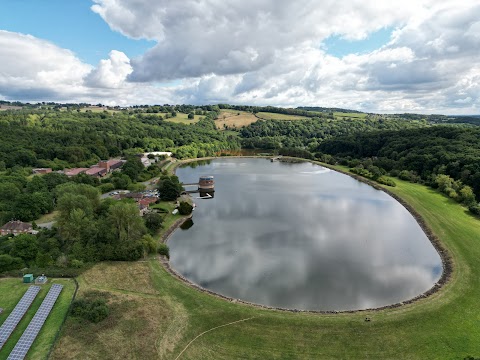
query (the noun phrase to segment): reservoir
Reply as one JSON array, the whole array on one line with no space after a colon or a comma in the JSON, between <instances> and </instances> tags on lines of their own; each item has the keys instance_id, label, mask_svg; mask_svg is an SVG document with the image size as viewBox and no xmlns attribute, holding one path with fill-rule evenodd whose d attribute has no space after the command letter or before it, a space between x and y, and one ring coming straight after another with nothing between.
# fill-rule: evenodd
<instances>
[{"instance_id":1,"label":"reservoir","mask_svg":"<svg viewBox=\"0 0 480 360\"><path fill-rule=\"evenodd\" d=\"M199 194L192 194L197 206L193 214L193 222L174 232L168 242L172 267L189 280L207 289L226 296L268 306L304 310L353 310L380 307L408 300L430 289L441 276L442 266L440 257L412 215L399 203L387 194L345 175L308 162L298 163L271 162L267 159L235 158L223 158L210 161L190 164L176 170L181 182L196 183L201 175L213 175L215 179L215 193L212 199L195 199Z\"/></svg>"}]
</instances>

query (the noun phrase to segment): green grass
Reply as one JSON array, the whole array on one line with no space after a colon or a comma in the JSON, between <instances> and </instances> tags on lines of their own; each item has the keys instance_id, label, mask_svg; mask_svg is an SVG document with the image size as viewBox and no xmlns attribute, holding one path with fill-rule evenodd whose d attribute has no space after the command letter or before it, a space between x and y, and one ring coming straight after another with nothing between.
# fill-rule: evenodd
<instances>
[{"instance_id":1,"label":"green grass","mask_svg":"<svg viewBox=\"0 0 480 360\"><path fill-rule=\"evenodd\" d=\"M177 116L173 118L166 119L165 121L173 122L173 123L192 124L197 122L203 117L205 116L201 115L195 115L194 119L188 119L188 114L181 113L177 112ZM161 114L159 115L163 115L165 114Z\"/></svg>"},{"instance_id":2,"label":"green grass","mask_svg":"<svg viewBox=\"0 0 480 360\"><path fill-rule=\"evenodd\" d=\"M367 116L367 114L363 113L348 113L338 112L334 112L334 118L338 120L341 119L351 118L352 120L365 119Z\"/></svg>"},{"instance_id":3,"label":"green grass","mask_svg":"<svg viewBox=\"0 0 480 360\"><path fill-rule=\"evenodd\" d=\"M57 211L53 211L53 212L46 214L43 215L38 219L34 221L38 224L48 223L54 221L55 221L56 218L59 212Z\"/></svg>"},{"instance_id":4,"label":"green grass","mask_svg":"<svg viewBox=\"0 0 480 360\"><path fill-rule=\"evenodd\" d=\"M295 115L281 114L265 112L260 112L256 114L259 118L267 120L285 120L289 121L300 120L305 120L309 118Z\"/></svg>"},{"instance_id":5,"label":"green grass","mask_svg":"<svg viewBox=\"0 0 480 360\"><path fill-rule=\"evenodd\" d=\"M149 271L138 271L139 281L148 276L154 295L149 295L162 304L162 324L154 335L148 334L157 347L158 354L154 356L132 349L121 355L127 358L158 358L173 359L199 334L215 327L239 320L253 317L253 319L214 330L205 334L192 343L182 355L181 359L413 359L462 359L469 355L480 357L480 221L467 213L465 208L442 195L424 186L395 179L397 187L388 189L401 197L417 210L449 250L454 261L454 272L450 281L441 291L428 298L406 306L376 312L372 311L349 314L324 315L304 313L292 313L268 310L232 303L198 291L178 280L165 270L157 260L151 259L147 262ZM114 358L117 353L110 352L102 342L93 338L89 345L89 356L76 354L77 358ZM124 340L134 344L143 340L133 330L111 339L113 349ZM118 289L118 284L112 283L108 291L142 297L148 296L134 287ZM70 320L66 332L72 334L72 328L88 333L96 329L93 325L83 324ZM82 341L72 336L65 336L61 341L67 349L76 347ZM105 281L82 281L83 274L80 280L83 290L98 288ZM129 321L128 316L116 320L116 327L123 329ZM61 351L55 358L69 358ZM372 318L371 322L364 322L366 315ZM123 265L111 264L120 271Z\"/></svg>"},{"instance_id":6,"label":"green grass","mask_svg":"<svg viewBox=\"0 0 480 360\"><path fill-rule=\"evenodd\" d=\"M34 343L27 355L26 359L45 359L52 345L56 335L67 313L75 288L73 280L67 279L50 279L46 285L42 285L42 289L35 299L32 305L16 328L7 342L0 351L0 360L6 359L41 304L53 282L63 284L64 288L61 293L56 303ZM5 311L0 316L0 324L3 323L28 288L28 285L22 283L22 278L6 278L0 280L0 305Z\"/></svg>"}]
</instances>

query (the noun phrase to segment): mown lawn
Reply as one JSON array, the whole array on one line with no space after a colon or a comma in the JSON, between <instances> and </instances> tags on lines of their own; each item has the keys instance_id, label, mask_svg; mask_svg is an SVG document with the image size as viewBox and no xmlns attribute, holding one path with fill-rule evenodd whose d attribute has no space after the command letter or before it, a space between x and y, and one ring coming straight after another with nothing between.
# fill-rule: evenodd
<instances>
[{"instance_id":1,"label":"mown lawn","mask_svg":"<svg viewBox=\"0 0 480 360\"><path fill-rule=\"evenodd\" d=\"M439 292L430 297L409 305L389 310L327 315L273 311L231 303L198 291L178 280L165 270L157 259L150 259L146 262L100 264L83 274L79 279L82 292L94 289L109 292L113 296L112 306L119 310L102 324L94 325L69 318L54 353L53 359L93 358L112 359L119 358L147 358L175 359L185 349L180 358L187 359L463 359L468 355L480 357L480 221L468 214L464 208L438 193L421 185L396 180L398 186L390 190L403 198L417 210L451 253L455 266L451 281ZM243 319L249 320L228 325L206 333L187 346L198 335L210 329ZM372 318L371 322L364 322L366 315ZM86 345L89 350L81 352Z\"/></svg>"},{"instance_id":2,"label":"mown lawn","mask_svg":"<svg viewBox=\"0 0 480 360\"><path fill-rule=\"evenodd\" d=\"M66 315L75 290L75 285L73 280L69 279L50 279L46 285L41 285L42 289L35 299L32 305L13 333L4 346L0 351L0 360L6 359L41 304L52 284L57 283L64 285L63 289L43 327L26 357L28 359L44 359L46 358L58 331ZM27 290L28 285L22 283L22 278L4 278L0 280L0 307L4 308L4 312L0 316L0 324L2 324L11 312Z\"/></svg>"}]
</instances>

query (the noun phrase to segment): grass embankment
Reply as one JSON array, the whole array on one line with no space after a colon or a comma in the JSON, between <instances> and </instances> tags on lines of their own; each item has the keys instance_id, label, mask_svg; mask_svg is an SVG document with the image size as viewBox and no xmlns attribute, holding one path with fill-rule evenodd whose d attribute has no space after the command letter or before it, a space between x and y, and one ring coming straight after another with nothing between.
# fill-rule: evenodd
<instances>
[{"instance_id":1,"label":"grass embankment","mask_svg":"<svg viewBox=\"0 0 480 360\"><path fill-rule=\"evenodd\" d=\"M46 285L41 285L42 289L35 299L32 305L16 328L12 335L4 346L0 351L0 360L6 359L26 328L40 306L48 291L53 283L58 283L64 285L63 289L44 325L25 359L44 359L46 358L58 331L66 315L75 290L75 285L73 280L67 279L50 279ZM5 278L0 280L0 305L5 311L0 316L0 324L2 324L22 297L28 288L28 284L23 284L21 278Z\"/></svg>"},{"instance_id":2,"label":"grass embankment","mask_svg":"<svg viewBox=\"0 0 480 360\"><path fill-rule=\"evenodd\" d=\"M389 189L413 206L438 236L452 255L455 270L450 281L441 291L410 305L381 311L368 311L351 314L324 315L273 311L231 303L193 289L171 275L153 258L147 262L100 264L83 274L79 279L81 292L96 289L111 293L113 310L108 319L97 325L80 322L72 318L68 319L61 339L54 353L53 359L86 358L150 358L175 359L196 336L210 329L243 319L253 318L247 321L225 326L204 334L192 343L182 355L181 359L226 359L241 358L264 359L330 359L335 358L354 359L462 359L467 355L480 356L480 265L480 221L469 215L463 207L440 194L423 186L396 180L398 187ZM371 322L364 322L366 315L372 318Z\"/></svg>"}]
</instances>

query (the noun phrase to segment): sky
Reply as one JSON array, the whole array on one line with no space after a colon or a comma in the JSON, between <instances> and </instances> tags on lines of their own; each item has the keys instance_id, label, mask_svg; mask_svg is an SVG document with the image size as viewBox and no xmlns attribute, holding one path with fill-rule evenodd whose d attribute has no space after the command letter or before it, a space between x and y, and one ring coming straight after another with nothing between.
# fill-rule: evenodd
<instances>
[{"instance_id":1,"label":"sky","mask_svg":"<svg viewBox=\"0 0 480 360\"><path fill-rule=\"evenodd\" d=\"M107 105L168 104L209 104L222 103L292 107L303 106L339 107L369 112L392 113L480 114L480 2L476 0L404 0L400 1L356 0L155 0L0 0L0 100L103 103Z\"/></svg>"}]
</instances>

